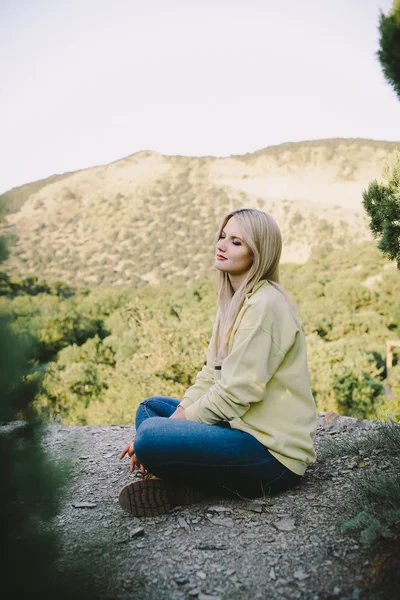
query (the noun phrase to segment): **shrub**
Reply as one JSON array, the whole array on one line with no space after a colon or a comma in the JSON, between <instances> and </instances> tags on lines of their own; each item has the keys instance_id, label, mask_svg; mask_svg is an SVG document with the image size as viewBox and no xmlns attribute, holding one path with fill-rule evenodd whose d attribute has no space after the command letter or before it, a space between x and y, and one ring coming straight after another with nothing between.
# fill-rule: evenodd
<instances>
[{"instance_id":1,"label":"shrub","mask_svg":"<svg viewBox=\"0 0 400 600\"><path fill-rule=\"evenodd\" d=\"M346 365L341 367L334 376L333 387L337 404L340 414L351 416L363 419L372 416L376 416L376 403L384 393L384 387L378 380L367 373L354 368L355 367Z\"/></svg>"}]
</instances>

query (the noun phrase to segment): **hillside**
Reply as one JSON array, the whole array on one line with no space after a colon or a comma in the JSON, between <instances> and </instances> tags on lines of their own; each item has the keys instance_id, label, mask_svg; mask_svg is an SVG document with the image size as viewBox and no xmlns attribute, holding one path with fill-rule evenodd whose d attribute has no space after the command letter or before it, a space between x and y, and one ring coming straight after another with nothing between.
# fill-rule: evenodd
<instances>
[{"instance_id":1,"label":"hillside","mask_svg":"<svg viewBox=\"0 0 400 600\"><path fill-rule=\"evenodd\" d=\"M140 152L110 164L53 177L14 189L0 197L0 212L5 215L5 231L14 242L6 270L23 276L34 274L49 280L60 279L70 283L100 284L155 283L165 280L210 277L213 271L213 237L221 215L232 208L247 207L261 208L274 216L281 227L284 239L283 262L304 263L313 251L326 251L371 239L362 203L362 192L372 179L379 177L384 158L400 143L355 139L333 139L279 145L241 156L225 158L166 156L153 152Z\"/></svg>"}]
</instances>

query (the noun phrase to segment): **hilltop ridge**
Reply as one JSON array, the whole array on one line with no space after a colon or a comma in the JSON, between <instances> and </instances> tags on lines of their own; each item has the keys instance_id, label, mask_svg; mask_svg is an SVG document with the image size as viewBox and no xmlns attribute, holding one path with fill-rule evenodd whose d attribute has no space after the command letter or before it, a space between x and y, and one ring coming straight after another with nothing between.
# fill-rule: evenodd
<instances>
[{"instance_id":1,"label":"hilltop ridge","mask_svg":"<svg viewBox=\"0 0 400 600\"><path fill-rule=\"evenodd\" d=\"M5 269L23 276L33 274L50 279L62 279L70 283L97 284L137 284L211 276L213 261L212 242L220 217L229 210L245 207L259 208L272 214L282 229L284 241L283 262L305 262L313 251L327 252L354 243L372 239L362 206L362 192L373 178L378 178L385 158L399 143L360 139L330 139L283 144L269 147L248 154L223 158L170 156L151 151L141 151L106 165L53 176L12 190L0 196L0 209L5 216L5 230L14 243ZM193 252L193 238L197 242Z\"/></svg>"}]
</instances>

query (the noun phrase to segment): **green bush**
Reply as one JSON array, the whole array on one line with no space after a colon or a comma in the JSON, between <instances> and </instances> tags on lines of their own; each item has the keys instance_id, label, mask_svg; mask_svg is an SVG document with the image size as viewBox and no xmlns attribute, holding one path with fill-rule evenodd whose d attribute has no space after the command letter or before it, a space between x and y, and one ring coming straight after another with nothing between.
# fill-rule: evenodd
<instances>
[{"instance_id":1,"label":"green bush","mask_svg":"<svg viewBox=\"0 0 400 600\"><path fill-rule=\"evenodd\" d=\"M72 344L80 345L88 339L97 335L104 337L103 319L93 316L82 311L79 306L79 301L75 299L68 299L63 302L56 297L45 294L41 294L32 298L28 296L19 296L4 305L4 310L12 315L13 319L12 327L15 332L24 338L35 338L37 342L36 352L38 361L43 362L53 359L61 349Z\"/></svg>"},{"instance_id":2,"label":"green bush","mask_svg":"<svg viewBox=\"0 0 400 600\"><path fill-rule=\"evenodd\" d=\"M86 413L91 401L100 399L103 390L107 388L107 367L90 362L84 363L69 363L65 365L54 363L49 363L44 376L41 389L36 399L35 406L38 411L48 419L52 421L76 424L88 424Z\"/></svg>"},{"instance_id":3,"label":"green bush","mask_svg":"<svg viewBox=\"0 0 400 600\"><path fill-rule=\"evenodd\" d=\"M382 378L384 373L384 369L378 353L366 350L354 340L351 342L343 340L327 343L320 339L315 335L307 337L310 375L313 393L319 410L332 410L338 413L363 418L375 418L378 409L384 400L384 390Z\"/></svg>"},{"instance_id":4,"label":"green bush","mask_svg":"<svg viewBox=\"0 0 400 600\"><path fill-rule=\"evenodd\" d=\"M340 367L339 371L334 375L333 388L335 394L337 406L340 414L351 416L362 419L375 416L376 414L376 404L381 398L384 392L384 386L375 378L365 372L346 365Z\"/></svg>"}]
</instances>

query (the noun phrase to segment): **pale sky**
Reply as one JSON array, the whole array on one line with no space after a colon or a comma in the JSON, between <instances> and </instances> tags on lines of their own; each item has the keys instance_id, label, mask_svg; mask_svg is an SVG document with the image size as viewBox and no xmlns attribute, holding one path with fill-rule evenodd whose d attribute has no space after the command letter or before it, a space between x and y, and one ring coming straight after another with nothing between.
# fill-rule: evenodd
<instances>
[{"instance_id":1,"label":"pale sky","mask_svg":"<svg viewBox=\"0 0 400 600\"><path fill-rule=\"evenodd\" d=\"M376 52L378 48L378 22L380 9L387 14L393 0L67 0L0 0L0 194L11 188L55 174L105 164L145 149L167 154L225 156L242 154L279 143L336 137L353 137L400 141L400 102L382 75Z\"/></svg>"}]
</instances>

